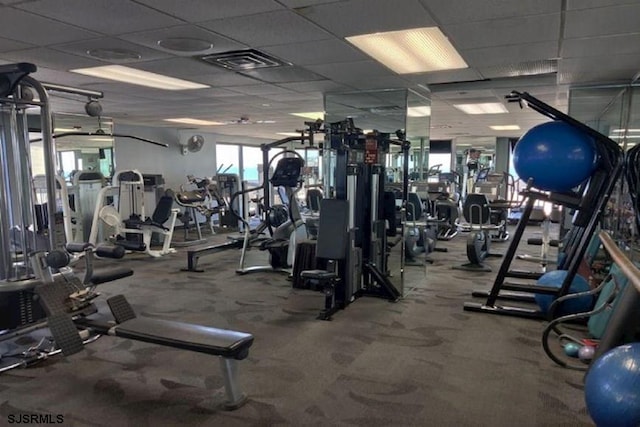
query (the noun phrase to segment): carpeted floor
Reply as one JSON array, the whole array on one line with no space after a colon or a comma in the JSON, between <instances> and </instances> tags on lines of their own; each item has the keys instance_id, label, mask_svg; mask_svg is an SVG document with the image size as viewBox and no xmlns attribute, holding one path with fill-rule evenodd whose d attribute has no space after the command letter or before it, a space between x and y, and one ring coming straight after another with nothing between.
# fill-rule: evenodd
<instances>
[{"instance_id":1,"label":"carpeted floor","mask_svg":"<svg viewBox=\"0 0 640 427\"><path fill-rule=\"evenodd\" d=\"M462 306L474 288L489 288L501 260L490 259L494 273L474 273L452 270L450 266L464 262L465 235L439 244L450 251L430 255L437 262L426 267L406 267L405 298L396 303L370 298L359 299L327 323L314 319L323 302L322 295L293 289L284 275L264 273L242 276L234 274L240 251L232 250L201 259L205 273L180 272L186 264L186 249L157 260L134 254L119 262L136 270L133 277L101 286L103 297L124 293L139 314L250 332L256 337L249 358L240 363L240 382L249 395L249 403L235 412L222 411L222 381L217 360L209 356L105 336L87 346L83 352L66 358L57 356L27 369L16 369L0 375L0 425L8 424L20 414L32 415L49 414L66 426L158 426L181 425L206 426L336 426L574 426L591 425L583 399L582 373L558 368L542 354L540 338L544 322L462 311ZM494 250L504 252L508 244L495 244ZM256 251L251 256L265 260L264 254ZM530 226L529 233L539 233L539 227ZM527 269L539 268L534 264L524 264ZM538 248L522 248L536 254Z\"/></svg>"}]
</instances>

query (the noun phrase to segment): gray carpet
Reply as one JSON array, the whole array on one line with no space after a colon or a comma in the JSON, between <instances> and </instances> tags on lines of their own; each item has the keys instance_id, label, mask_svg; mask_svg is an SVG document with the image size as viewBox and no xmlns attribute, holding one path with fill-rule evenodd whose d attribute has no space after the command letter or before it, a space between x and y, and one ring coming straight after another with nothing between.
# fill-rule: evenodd
<instances>
[{"instance_id":1,"label":"gray carpet","mask_svg":"<svg viewBox=\"0 0 640 427\"><path fill-rule=\"evenodd\" d=\"M489 288L501 260L490 259L494 273L475 273L453 270L449 267L465 262L464 245L466 236L460 235L453 241L440 243L450 252L432 254L435 263L426 267L406 267L405 298L395 304L375 298L361 298L326 322L314 319L323 302L322 295L294 289L283 275L263 273L241 276L234 274L240 251L233 250L203 258L201 265L207 273L186 273L178 270L186 265L186 249L157 260L134 254L119 263L135 268L135 276L100 287L104 297L124 293L139 314L250 332L256 337L249 358L241 362L240 382L249 395L248 404L234 412L222 411L222 381L217 360L209 356L105 336L70 358L55 357L27 369L13 370L0 376L0 425L7 423L11 414L63 414L65 426L268 426L275 425L348 426L574 426L591 425L583 399L582 373L559 368L544 356L540 342L544 322L466 312L461 309L473 288ZM494 244L495 251L504 252L508 244ZM254 251L252 257L266 261L263 253ZM539 268L534 264L523 264L528 269ZM522 247L534 254L539 249ZM531 227L530 233L539 232L539 227Z\"/></svg>"}]
</instances>

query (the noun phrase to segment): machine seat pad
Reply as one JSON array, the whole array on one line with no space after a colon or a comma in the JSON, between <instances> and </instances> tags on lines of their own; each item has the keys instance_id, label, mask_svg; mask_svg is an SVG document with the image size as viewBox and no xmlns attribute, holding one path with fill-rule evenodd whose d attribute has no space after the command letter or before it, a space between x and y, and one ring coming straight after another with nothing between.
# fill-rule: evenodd
<instances>
[{"instance_id":1,"label":"machine seat pad","mask_svg":"<svg viewBox=\"0 0 640 427\"><path fill-rule=\"evenodd\" d=\"M305 270L300 273L300 277L307 279L316 280L329 280L337 278L337 276L335 272L328 271L324 270Z\"/></svg>"},{"instance_id":2,"label":"machine seat pad","mask_svg":"<svg viewBox=\"0 0 640 427\"><path fill-rule=\"evenodd\" d=\"M253 334L192 324L153 318L137 317L114 326L112 330L115 336L192 351L241 360L248 356L248 351L254 340Z\"/></svg>"},{"instance_id":3,"label":"machine seat pad","mask_svg":"<svg viewBox=\"0 0 640 427\"><path fill-rule=\"evenodd\" d=\"M160 229L165 231L169 231L169 228L165 227L162 223L158 223L154 221L150 218L148 218L142 223L140 229L142 226L159 228Z\"/></svg>"},{"instance_id":4,"label":"machine seat pad","mask_svg":"<svg viewBox=\"0 0 640 427\"><path fill-rule=\"evenodd\" d=\"M200 192L192 191L185 191L187 192L176 193L176 197L179 203L186 204L190 204L201 203L205 202L206 199L204 194Z\"/></svg>"},{"instance_id":5,"label":"machine seat pad","mask_svg":"<svg viewBox=\"0 0 640 427\"><path fill-rule=\"evenodd\" d=\"M120 279L133 275L133 270L129 268L111 268L109 269L105 269L94 271L90 279L90 283L93 285L96 285Z\"/></svg>"}]
</instances>

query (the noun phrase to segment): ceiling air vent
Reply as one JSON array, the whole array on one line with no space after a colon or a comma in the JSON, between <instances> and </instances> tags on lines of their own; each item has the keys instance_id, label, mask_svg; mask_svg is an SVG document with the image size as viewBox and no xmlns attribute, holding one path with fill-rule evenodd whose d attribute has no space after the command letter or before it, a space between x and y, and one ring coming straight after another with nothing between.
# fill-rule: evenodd
<instances>
[{"instance_id":1,"label":"ceiling air vent","mask_svg":"<svg viewBox=\"0 0 640 427\"><path fill-rule=\"evenodd\" d=\"M246 49L213 54L200 57L200 59L213 65L234 71L239 72L257 69L271 68L291 65L265 53L254 49Z\"/></svg>"}]
</instances>

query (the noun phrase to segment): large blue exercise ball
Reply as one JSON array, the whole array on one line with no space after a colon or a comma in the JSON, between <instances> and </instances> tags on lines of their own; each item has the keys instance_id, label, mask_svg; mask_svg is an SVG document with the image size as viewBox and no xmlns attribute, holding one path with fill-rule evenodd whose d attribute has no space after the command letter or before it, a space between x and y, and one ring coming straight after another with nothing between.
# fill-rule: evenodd
<instances>
[{"instance_id":1,"label":"large blue exercise ball","mask_svg":"<svg viewBox=\"0 0 640 427\"><path fill-rule=\"evenodd\" d=\"M591 310L594 302L593 296L588 295L569 300L561 303L559 307L553 313L555 317L584 312ZM559 289L568 273L566 270L555 270L543 274L536 282L537 285L556 289ZM582 292L589 291L590 287L586 279L580 275L576 274L571 283L568 294L572 294ZM537 293L534 296L536 302L543 314L547 314L551 305L557 296L550 294L543 294Z\"/></svg>"},{"instance_id":2,"label":"large blue exercise ball","mask_svg":"<svg viewBox=\"0 0 640 427\"><path fill-rule=\"evenodd\" d=\"M566 192L579 185L592 175L597 165L598 158L596 146L593 138L584 132L562 121L553 121L534 126L521 137L516 144L513 154L513 164L518 175L523 181L533 180L533 186L541 190L559 192Z\"/></svg>"},{"instance_id":3,"label":"large blue exercise ball","mask_svg":"<svg viewBox=\"0 0 640 427\"><path fill-rule=\"evenodd\" d=\"M587 374L585 381L585 400L589 414L598 427L614 426L619 427L635 427L640 425L640 342L617 347L607 352L602 356L594 361Z\"/></svg>"}]
</instances>

